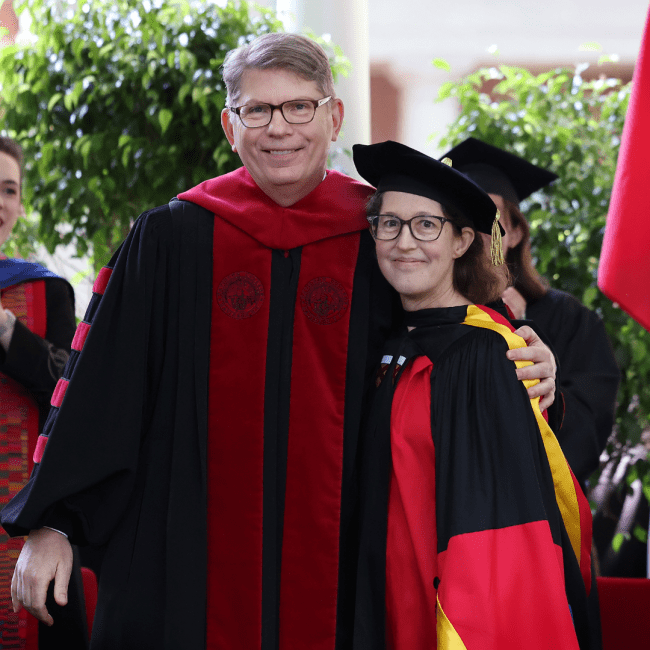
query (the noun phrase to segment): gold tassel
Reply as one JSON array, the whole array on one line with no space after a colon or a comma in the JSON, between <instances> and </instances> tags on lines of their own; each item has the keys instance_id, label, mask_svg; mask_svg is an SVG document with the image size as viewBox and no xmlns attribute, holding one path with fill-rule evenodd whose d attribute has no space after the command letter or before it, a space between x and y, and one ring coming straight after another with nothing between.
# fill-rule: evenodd
<instances>
[{"instance_id":1,"label":"gold tassel","mask_svg":"<svg viewBox=\"0 0 650 650\"><path fill-rule=\"evenodd\" d=\"M496 214L491 233L491 248L490 253L492 264L495 266L499 266L503 265L505 261L504 257L503 246L501 231L499 226L500 214L498 208Z\"/></svg>"}]
</instances>

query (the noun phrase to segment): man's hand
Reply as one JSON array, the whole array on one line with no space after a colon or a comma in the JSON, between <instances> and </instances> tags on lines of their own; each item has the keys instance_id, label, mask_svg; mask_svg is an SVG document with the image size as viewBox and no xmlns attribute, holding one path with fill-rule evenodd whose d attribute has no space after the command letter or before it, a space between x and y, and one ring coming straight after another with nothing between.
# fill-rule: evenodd
<instances>
[{"instance_id":1,"label":"man's hand","mask_svg":"<svg viewBox=\"0 0 650 650\"><path fill-rule=\"evenodd\" d=\"M54 622L45 605L47 590L50 582L54 579L54 596L56 603L62 606L67 604L67 594L73 561L72 547L66 537L58 532L47 528L31 531L28 537L17 562L12 581L11 594L14 612L18 612L23 607L39 620L50 627Z\"/></svg>"},{"instance_id":2,"label":"man's hand","mask_svg":"<svg viewBox=\"0 0 650 650\"><path fill-rule=\"evenodd\" d=\"M534 379L540 379L539 383L528 389L529 398L541 397L539 405L542 411L548 408L553 404L555 397L555 389L556 365L554 355L529 326L523 326L514 332L525 340L528 347L511 350L507 352L508 358L515 361L532 361L534 365L523 368L517 369L517 376L519 380Z\"/></svg>"}]
</instances>

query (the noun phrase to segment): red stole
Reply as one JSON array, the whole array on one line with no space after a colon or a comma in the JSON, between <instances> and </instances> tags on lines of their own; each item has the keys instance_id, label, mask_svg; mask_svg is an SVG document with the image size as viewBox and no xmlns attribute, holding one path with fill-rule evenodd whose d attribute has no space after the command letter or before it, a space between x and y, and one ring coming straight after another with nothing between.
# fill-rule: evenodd
<instances>
[{"instance_id":1,"label":"red stole","mask_svg":"<svg viewBox=\"0 0 650 650\"><path fill-rule=\"evenodd\" d=\"M17 381L0 372L0 466L4 474L0 481L0 506L4 506L27 481L33 467L32 459L38 436L39 420L39 408L31 394ZM23 544L23 538L9 538L3 531L0 535L0 616L2 620L2 647L35 650L38 646L38 629L36 620L23 609L17 614L13 613L10 590L14 567ZM2 305L13 312L17 319L44 339L47 326L45 284L43 280L14 285L2 291Z\"/></svg>"},{"instance_id":2,"label":"red stole","mask_svg":"<svg viewBox=\"0 0 650 650\"><path fill-rule=\"evenodd\" d=\"M207 648L260 649L262 634L262 590L264 435L267 345L279 344L268 340L273 249L287 251L302 246L296 301L294 307L289 425L280 589L280 649L287 650L303 647L313 650L333 650L335 641L344 420L349 324L360 231L366 228L363 206L371 189L334 172L310 195L289 209L276 205L257 188L244 168L179 196L216 211L214 233L208 476L208 525Z\"/></svg>"}]
</instances>

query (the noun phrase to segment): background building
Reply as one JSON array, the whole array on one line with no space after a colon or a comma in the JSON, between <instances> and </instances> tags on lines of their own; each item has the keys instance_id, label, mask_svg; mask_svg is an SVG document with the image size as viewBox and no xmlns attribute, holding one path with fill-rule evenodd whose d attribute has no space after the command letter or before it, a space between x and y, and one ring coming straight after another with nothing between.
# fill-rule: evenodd
<instances>
[{"instance_id":1,"label":"background building","mask_svg":"<svg viewBox=\"0 0 650 650\"><path fill-rule=\"evenodd\" d=\"M457 3L429 2L425 0L400 0L399 4L386 0L369 0L369 51L371 70L371 93L372 137L376 142L391 137L412 146L436 152L435 143L427 140L431 134L444 132L445 126L456 117L457 108L451 100L438 104L433 103L438 89L445 81L457 79L481 67L504 64L525 67L536 73L558 66L584 62L596 63L601 55L619 55L619 65L606 65L606 72L630 80L639 47L648 7L647 0L623 0L617 3L601 0L548 0L541 4L532 0L499 0L487 3L480 0L463 0ZM434 66L432 60L439 57L447 61L451 69L447 72ZM396 119L390 119L390 113L397 114Z\"/></svg>"},{"instance_id":2,"label":"background building","mask_svg":"<svg viewBox=\"0 0 650 650\"><path fill-rule=\"evenodd\" d=\"M439 154L438 140L459 113L454 99L436 103L439 88L444 82L457 79L484 66L506 64L526 67L534 72L582 62L596 63L601 55L618 55L618 63L590 69L591 74L608 73L630 80L638 51L648 6L647 0L623 0L613 3L602 0L548 0L542 4L534 0L498 0L488 3L477 0L465 0L456 3L426 0L257 0L278 12L288 31L310 30L319 35L328 34L351 60L352 70L349 77L338 80L337 91L347 104L344 128L332 161L337 168L354 175L352 163L346 152L355 142L366 143L394 139L433 155ZM48 265L73 281L82 314L92 280L84 281L84 266L60 250L55 259L42 255ZM14 0L4 0L0 6L0 24L6 28L0 38L4 43L29 36L30 25L21 18L20 28L13 8ZM434 58L446 62L448 68L433 66ZM63 9L70 0L57 0ZM174 0L149 0L155 4ZM213 0L224 5L225 0Z\"/></svg>"},{"instance_id":3,"label":"background building","mask_svg":"<svg viewBox=\"0 0 650 650\"><path fill-rule=\"evenodd\" d=\"M614 3L604 0L548 0L541 4L534 0L462 0L456 3L431 0L328 0L268 0L265 4L276 8L284 18L288 29L310 28L318 34L329 33L352 60L354 67L350 82L339 90L350 114L366 115L355 103L363 99L357 87L369 81L368 136L370 142L394 139L434 155L439 152L436 145L446 126L456 117L458 108L452 99L436 104L437 90L444 82L460 78L484 66L505 64L525 67L537 73L559 66L585 62L596 64L601 55L618 55L618 65L608 64L601 72L631 79L648 8L648 0L624 0ZM365 142L363 126L351 130L349 124L342 143L347 149L355 142ZM449 63L450 71L435 67L432 61L438 58ZM351 98L345 91L355 85Z\"/></svg>"},{"instance_id":4,"label":"background building","mask_svg":"<svg viewBox=\"0 0 650 650\"><path fill-rule=\"evenodd\" d=\"M348 150L354 142L376 142L391 138L435 155L439 137L458 112L452 100L437 104L435 100L441 83L461 77L483 66L506 64L526 67L536 73L558 66L584 62L595 64L601 55L617 55L620 63L606 66L606 73L631 79L648 7L648 0L548 0L541 4L535 0L462 0L456 3L435 0L257 0L280 13L289 32L310 29L317 34L330 34L333 42L340 45L353 64L351 75L337 84L339 93L348 107L341 146ZM9 32L1 38L6 42L16 35L18 24L13 8L14 0L4 0L0 8L0 22ZM449 63L449 71L433 66L433 59L441 59ZM346 168L344 157L337 156L336 165ZM213 0L224 5L225 0Z\"/></svg>"}]
</instances>

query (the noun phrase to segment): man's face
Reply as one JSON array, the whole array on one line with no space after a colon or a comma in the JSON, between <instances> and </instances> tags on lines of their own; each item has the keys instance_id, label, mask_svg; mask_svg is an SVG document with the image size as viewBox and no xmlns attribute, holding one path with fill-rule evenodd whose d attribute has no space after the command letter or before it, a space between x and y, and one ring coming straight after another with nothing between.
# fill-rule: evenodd
<instances>
[{"instance_id":1,"label":"man's face","mask_svg":"<svg viewBox=\"0 0 650 650\"><path fill-rule=\"evenodd\" d=\"M20 169L17 161L11 156L4 152L0 152L0 247L6 242L19 216L23 215L23 207L21 202L20 189Z\"/></svg>"},{"instance_id":2,"label":"man's face","mask_svg":"<svg viewBox=\"0 0 650 650\"><path fill-rule=\"evenodd\" d=\"M282 206L292 205L308 194L323 180L330 143L337 140L343 117L343 103L336 98L321 107L317 108L313 121L306 124L289 124L284 118L280 110L274 110L271 121L266 127L246 128L236 114L227 109L222 112L222 125L229 141L256 183L268 196ZM299 99L320 100L323 96L316 83L281 69L262 70L248 69L243 74L240 97L237 101L238 106L259 103L277 105L290 100Z\"/></svg>"}]
</instances>

